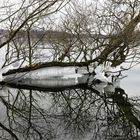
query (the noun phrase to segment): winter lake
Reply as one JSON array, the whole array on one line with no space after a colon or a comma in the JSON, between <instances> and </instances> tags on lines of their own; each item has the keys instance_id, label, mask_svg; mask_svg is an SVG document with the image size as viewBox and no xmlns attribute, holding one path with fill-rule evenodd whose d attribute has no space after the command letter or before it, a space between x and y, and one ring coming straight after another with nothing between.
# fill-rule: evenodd
<instances>
[{"instance_id":1,"label":"winter lake","mask_svg":"<svg viewBox=\"0 0 140 140\"><path fill-rule=\"evenodd\" d=\"M140 89L139 84L140 86L139 73L139 67L138 67L131 70L127 73L128 77L124 78L121 82L121 87L124 89L116 88L114 93L109 92L103 93L99 92L97 88L85 85L79 85L71 86L63 88L59 88L54 91L55 87L48 89L34 89L30 88L26 89L18 88L12 88L5 86L1 86L0 99L0 124L1 128L0 134L0 138L28 140L90 140L94 140L129 139L140 139L139 133L140 125L139 117L140 109L140 101L139 97L133 97L139 95ZM61 83L62 81L57 82L55 79L55 84Z\"/></svg>"},{"instance_id":2,"label":"winter lake","mask_svg":"<svg viewBox=\"0 0 140 140\"><path fill-rule=\"evenodd\" d=\"M140 55L140 0L112 0L108 1L102 0L5 0L1 0L0 7L0 71L0 140L140 140Z\"/></svg>"}]
</instances>

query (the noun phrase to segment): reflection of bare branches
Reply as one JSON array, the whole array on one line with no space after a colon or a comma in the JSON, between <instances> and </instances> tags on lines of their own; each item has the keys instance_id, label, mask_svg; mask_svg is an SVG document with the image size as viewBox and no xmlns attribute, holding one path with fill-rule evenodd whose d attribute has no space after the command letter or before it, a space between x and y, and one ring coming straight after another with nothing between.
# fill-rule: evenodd
<instances>
[{"instance_id":1,"label":"reflection of bare branches","mask_svg":"<svg viewBox=\"0 0 140 140\"><path fill-rule=\"evenodd\" d=\"M0 96L1 102L6 108L6 120L0 123L1 128L9 133L10 135L15 134L15 136L25 139L43 140L56 138L58 139L64 137L72 139L83 139L90 138L94 140L99 139L108 139L117 138L134 139L140 135L136 132L139 132L139 121L136 115L139 112L136 112L138 107L133 107L139 105L139 101L134 99L129 101L129 100L122 89L117 88L114 93L100 93L91 87L85 86L84 88L83 86L79 88L75 87L55 92L41 92L29 90L17 90L17 92L9 89L5 92L5 96ZM49 107L45 105L41 106L47 102L51 103ZM12 132L8 132L8 128L10 131ZM50 98L47 100L48 96Z\"/></svg>"},{"instance_id":2,"label":"reflection of bare branches","mask_svg":"<svg viewBox=\"0 0 140 140\"><path fill-rule=\"evenodd\" d=\"M87 131L89 133L93 126L94 128L94 135L93 139L98 139L96 138L102 137L102 139L109 139L113 137L120 138L128 138L133 137L134 139L137 134L131 123L135 125L133 121L137 119L136 117L135 119L133 114L133 120L132 120L130 115L132 112L133 108L129 107L130 103L127 101L128 99L124 97L123 103L124 103L125 107L130 111L128 112L124 110L120 111L120 109L122 109L121 105L118 99L119 94L117 92L115 99L114 98L115 94L107 95L109 94L105 95L96 94L96 92L93 92L92 88L87 88L86 90L82 89L75 89L58 93L55 98L56 103L58 108L58 102L59 106L62 110L63 117L62 118L64 125L65 131L67 131L72 134L76 136L81 135L85 136ZM57 101L56 97L58 97L59 102ZM124 96L125 94L120 95ZM117 103L116 105L116 101L117 99ZM62 126L62 121L61 124Z\"/></svg>"},{"instance_id":3,"label":"reflection of bare branches","mask_svg":"<svg viewBox=\"0 0 140 140\"><path fill-rule=\"evenodd\" d=\"M18 92L16 97L15 97L13 101L10 96L10 99L11 100L9 100L2 98L1 99L3 104L6 106L7 110L7 117L8 117L7 121L3 124L8 123L7 131L9 128L11 131L11 133L9 132L11 135L12 131L15 136L17 136L22 137L26 139L40 139L40 140L44 138L45 139L56 136L51 134L53 130L50 125L50 124L46 118L47 117L48 117L46 113L42 110L39 108L38 107L40 106L35 106L36 99L35 101L32 95L32 91L29 92L29 96L23 92L21 91L22 92ZM11 93L7 95L9 96L13 93L10 92Z\"/></svg>"},{"instance_id":4,"label":"reflection of bare branches","mask_svg":"<svg viewBox=\"0 0 140 140\"><path fill-rule=\"evenodd\" d=\"M12 138L16 138L14 139L19 140L17 136L9 129L6 127L1 123L0 124L1 129L2 128L10 134Z\"/></svg>"},{"instance_id":5,"label":"reflection of bare branches","mask_svg":"<svg viewBox=\"0 0 140 140\"><path fill-rule=\"evenodd\" d=\"M133 107L127 100L124 96L126 93L124 92L125 91L119 88L116 88L115 93L113 96L115 96L113 98L115 102L116 102L120 109L124 114L127 114L126 117L128 120L129 121L135 125L136 127L140 129L140 122L134 115L132 111Z\"/></svg>"}]
</instances>

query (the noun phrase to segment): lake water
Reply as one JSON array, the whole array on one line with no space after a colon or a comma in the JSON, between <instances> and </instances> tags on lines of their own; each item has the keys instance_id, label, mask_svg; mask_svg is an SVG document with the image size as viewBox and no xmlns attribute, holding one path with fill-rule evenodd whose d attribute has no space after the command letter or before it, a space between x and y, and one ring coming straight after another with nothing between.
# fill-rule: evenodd
<instances>
[{"instance_id":1,"label":"lake water","mask_svg":"<svg viewBox=\"0 0 140 140\"><path fill-rule=\"evenodd\" d=\"M130 97L135 96L139 96L140 94L140 65L138 65L136 66L131 69L127 71L126 70L126 74L129 76L125 78L121 81L121 85L123 89L125 89L126 92Z\"/></svg>"},{"instance_id":2,"label":"lake water","mask_svg":"<svg viewBox=\"0 0 140 140\"><path fill-rule=\"evenodd\" d=\"M39 88L35 89L24 89L12 88L5 86L1 86L0 93L0 139L13 140L79 140L133 140L140 140L140 100L139 96L140 90L140 81L139 77L140 73L140 67L138 66L126 72L128 76L121 81L121 85L122 89L117 88L114 93L109 92L101 93L98 91L96 86L76 85L68 87L60 88L56 88L54 87L50 89L43 87L43 89ZM58 85L57 81L54 82ZM43 85L48 84L44 83Z\"/></svg>"},{"instance_id":3,"label":"lake water","mask_svg":"<svg viewBox=\"0 0 140 140\"><path fill-rule=\"evenodd\" d=\"M118 89L113 93L108 93L102 94L93 88L88 86L83 85L65 89L52 92L54 91L42 91L10 88L5 86L1 88L0 97L0 138L10 140L14 139L25 140L113 140L111 139L120 140L128 140L132 139L136 140L140 139L139 133L140 125L139 118L139 114L140 102L138 98L129 99L122 89Z\"/></svg>"}]
</instances>

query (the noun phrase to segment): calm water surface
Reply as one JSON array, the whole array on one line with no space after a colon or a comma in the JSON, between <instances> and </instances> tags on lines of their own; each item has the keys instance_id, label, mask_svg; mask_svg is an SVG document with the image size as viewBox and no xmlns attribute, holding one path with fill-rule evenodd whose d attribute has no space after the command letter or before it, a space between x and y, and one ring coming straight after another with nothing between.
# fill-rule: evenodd
<instances>
[{"instance_id":1,"label":"calm water surface","mask_svg":"<svg viewBox=\"0 0 140 140\"><path fill-rule=\"evenodd\" d=\"M121 87L124 89L117 88L114 93L107 92L101 93L91 86L85 86L87 85L69 87L69 88L58 89L54 91L55 88L51 89L44 89L41 91L30 89L22 89L12 88L5 86L1 87L0 94L0 139L5 140L133 140L140 140L140 100L139 96L140 90L140 79L139 81L140 68L137 67L127 72L129 76L121 81Z\"/></svg>"},{"instance_id":2,"label":"calm water surface","mask_svg":"<svg viewBox=\"0 0 140 140\"><path fill-rule=\"evenodd\" d=\"M23 140L110 140L114 139L118 140L123 139L140 139L139 134L140 125L139 118L139 112L140 104L139 98L128 98L123 89L116 89L115 93L108 93L102 94L93 88L85 86L80 86L78 87L68 88L60 90L54 92L50 91L44 91L30 90L16 89L5 87L2 88L0 94L0 138L8 140L16 139Z\"/></svg>"},{"instance_id":3,"label":"calm water surface","mask_svg":"<svg viewBox=\"0 0 140 140\"><path fill-rule=\"evenodd\" d=\"M121 81L121 86L124 90L125 89L126 92L130 97L135 96L140 96L140 66L139 65L135 67L126 72L126 76L127 75L129 76L125 78Z\"/></svg>"}]
</instances>

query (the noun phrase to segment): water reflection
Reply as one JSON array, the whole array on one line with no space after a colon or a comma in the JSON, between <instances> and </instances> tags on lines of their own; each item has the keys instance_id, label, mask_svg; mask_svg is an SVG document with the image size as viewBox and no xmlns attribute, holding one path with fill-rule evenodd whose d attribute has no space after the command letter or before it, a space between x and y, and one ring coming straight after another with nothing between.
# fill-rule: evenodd
<instances>
[{"instance_id":1,"label":"water reflection","mask_svg":"<svg viewBox=\"0 0 140 140\"><path fill-rule=\"evenodd\" d=\"M5 87L2 88L0 94L0 103L1 107L0 122L0 138L10 140L14 139L19 140L19 139L26 140L90 140L100 140L123 139L139 139L139 131L140 127L139 116L139 112L140 103L139 98L128 99L128 98L123 89L116 88L114 93L111 92L101 93L93 88L86 85L82 86L64 89L53 92L49 91L26 90L20 89L16 89Z\"/></svg>"}]
</instances>

